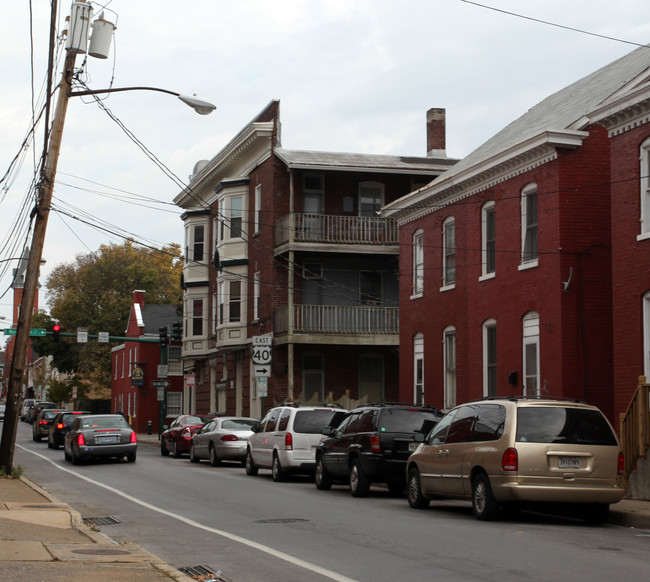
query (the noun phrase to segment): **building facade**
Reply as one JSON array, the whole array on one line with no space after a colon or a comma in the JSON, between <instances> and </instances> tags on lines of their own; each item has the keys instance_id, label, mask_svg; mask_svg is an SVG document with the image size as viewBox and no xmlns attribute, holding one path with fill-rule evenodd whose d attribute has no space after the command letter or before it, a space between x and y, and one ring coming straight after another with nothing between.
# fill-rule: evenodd
<instances>
[{"instance_id":1,"label":"building facade","mask_svg":"<svg viewBox=\"0 0 650 582\"><path fill-rule=\"evenodd\" d=\"M398 397L399 329L398 237L395 221L380 216L380 207L427 183L454 164L444 153L444 110L429 111L429 156L410 158L389 156L286 150L281 147L279 101L273 101L211 160L197 163L189 185L174 200L184 211L185 239L183 360L185 372L185 412L214 411L259 416L276 403L289 400L314 402L344 397L394 400Z\"/></svg>"},{"instance_id":2,"label":"building facade","mask_svg":"<svg viewBox=\"0 0 650 582\"><path fill-rule=\"evenodd\" d=\"M600 407L614 423L626 408L637 385L638 376L650 372L650 292L650 224L647 220L649 160L650 51L643 47L545 99L430 184L385 208L383 214L398 221L400 234L400 399L417 399L445 408L476 398L498 395L554 396L586 400Z\"/></svg>"}]
</instances>

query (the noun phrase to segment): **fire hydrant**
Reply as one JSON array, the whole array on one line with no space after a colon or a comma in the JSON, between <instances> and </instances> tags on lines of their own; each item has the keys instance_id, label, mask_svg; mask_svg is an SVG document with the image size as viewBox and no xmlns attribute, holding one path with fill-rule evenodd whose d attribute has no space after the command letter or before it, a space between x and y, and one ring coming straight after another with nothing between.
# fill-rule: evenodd
<instances>
[{"instance_id":1,"label":"fire hydrant","mask_svg":"<svg viewBox=\"0 0 650 582\"><path fill-rule=\"evenodd\" d=\"M147 433L148 435L152 435L153 423L150 419L147 423Z\"/></svg>"}]
</instances>

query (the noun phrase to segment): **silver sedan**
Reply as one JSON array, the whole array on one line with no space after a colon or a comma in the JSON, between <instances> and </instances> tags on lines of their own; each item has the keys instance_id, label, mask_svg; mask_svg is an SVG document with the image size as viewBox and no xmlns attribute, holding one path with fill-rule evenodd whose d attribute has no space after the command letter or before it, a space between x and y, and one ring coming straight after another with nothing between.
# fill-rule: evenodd
<instances>
[{"instance_id":1,"label":"silver sedan","mask_svg":"<svg viewBox=\"0 0 650 582\"><path fill-rule=\"evenodd\" d=\"M213 467L220 465L222 460L232 460L245 462L247 441L259 423L257 419L245 417L224 416L211 419L193 434L190 445L190 462L197 463L202 459L208 459Z\"/></svg>"}]
</instances>

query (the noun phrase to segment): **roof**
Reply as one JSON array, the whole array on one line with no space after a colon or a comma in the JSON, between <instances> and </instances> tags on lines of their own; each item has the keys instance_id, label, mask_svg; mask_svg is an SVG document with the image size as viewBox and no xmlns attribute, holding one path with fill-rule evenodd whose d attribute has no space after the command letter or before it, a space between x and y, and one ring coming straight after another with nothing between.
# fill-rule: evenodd
<instances>
[{"instance_id":1,"label":"roof","mask_svg":"<svg viewBox=\"0 0 650 582\"><path fill-rule=\"evenodd\" d=\"M299 150L288 150L276 147L274 152L288 167L296 169L349 171L368 171L392 173L425 174L437 173L446 171L458 161L454 158L414 157L391 155L366 154Z\"/></svg>"},{"instance_id":2,"label":"roof","mask_svg":"<svg viewBox=\"0 0 650 582\"><path fill-rule=\"evenodd\" d=\"M176 311L176 308L172 305L145 304L142 309L142 313L144 321L144 335L151 334L157 335L161 326L169 325L174 321L180 319Z\"/></svg>"}]
</instances>

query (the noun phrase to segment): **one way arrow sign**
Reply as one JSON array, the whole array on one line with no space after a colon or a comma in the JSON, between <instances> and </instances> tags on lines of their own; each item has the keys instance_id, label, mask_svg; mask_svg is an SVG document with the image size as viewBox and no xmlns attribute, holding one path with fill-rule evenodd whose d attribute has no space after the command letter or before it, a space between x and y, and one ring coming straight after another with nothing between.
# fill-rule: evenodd
<instances>
[{"instance_id":1,"label":"one way arrow sign","mask_svg":"<svg viewBox=\"0 0 650 582\"><path fill-rule=\"evenodd\" d=\"M255 365L254 368L254 373L255 377L270 377L271 373L270 366L262 365Z\"/></svg>"}]
</instances>

